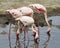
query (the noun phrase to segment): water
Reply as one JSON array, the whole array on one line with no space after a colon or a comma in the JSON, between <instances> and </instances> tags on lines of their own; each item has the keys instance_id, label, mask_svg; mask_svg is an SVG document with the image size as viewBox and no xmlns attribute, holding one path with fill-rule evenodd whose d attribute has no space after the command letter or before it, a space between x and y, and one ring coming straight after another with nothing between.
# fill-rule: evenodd
<instances>
[{"instance_id":1,"label":"water","mask_svg":"<svg viewBox=\"0 0 60 48\"><path fill-rule=\"evenodd\" d=\"M24 48L24 45L28 47L26 48L60 48L60 37L59 39L60 35L60 19L59 21L60 17L60 16L51 16L53 17L49 17L48 20L52 19L52 24L50 33L46 34L48 33L46 32L48 27L46 26L42 27L38 27L40 28L40 39L39 37L40 40L38 44L34 43L32 33L33 35L33 33L29 27L28 35L26 35L26 41L24 42L23 38L25 37L23 35L25 34L21 33L20 38L20 40L18 44L20 43L20 48ZM8 35L9 29L9 25L3 26L1 23L0 26L0 48L10 48L9 45ZM15 29L14 31L15 26L13 24L12 26L11 29L12 27L11 32L11 40L12 48L15 48L16 46L16 38ZM27 36L28 38L29 36L29 44L28 41ZM18 47L17 46L17 48L18 48Z\"/></svg>"}]
</instances>

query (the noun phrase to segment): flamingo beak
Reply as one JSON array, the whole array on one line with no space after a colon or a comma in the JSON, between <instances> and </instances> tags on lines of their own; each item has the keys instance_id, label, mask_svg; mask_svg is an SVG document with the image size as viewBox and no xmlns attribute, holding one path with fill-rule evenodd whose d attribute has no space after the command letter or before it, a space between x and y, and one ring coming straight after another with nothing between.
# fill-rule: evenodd
<instances>
[{"instance_id":1,"label":"flamingo beak","mask_svg":"<svg viewBox=\"0 0 60 48\"><path fill-rule=\"evenodd\" d=\"M33 7L31 3L30 5L27 6L31 8Z\"/></svg>"}]
</instances>

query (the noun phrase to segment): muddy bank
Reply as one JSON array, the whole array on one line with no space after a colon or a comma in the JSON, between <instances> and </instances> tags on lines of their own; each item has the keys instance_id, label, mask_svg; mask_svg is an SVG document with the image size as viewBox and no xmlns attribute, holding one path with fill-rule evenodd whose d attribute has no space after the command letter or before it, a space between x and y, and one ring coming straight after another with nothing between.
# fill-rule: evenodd
<instances>
[{"instance_id":1,"label":"muddy bank","mask_svg":"<svg viewBox=\"0 0 60 48\"><path fill-rule=\"evenodd\" d=\"M60 16L60 7L47 7L47 12L48 16Z\"/></svg>"}]
</instances>

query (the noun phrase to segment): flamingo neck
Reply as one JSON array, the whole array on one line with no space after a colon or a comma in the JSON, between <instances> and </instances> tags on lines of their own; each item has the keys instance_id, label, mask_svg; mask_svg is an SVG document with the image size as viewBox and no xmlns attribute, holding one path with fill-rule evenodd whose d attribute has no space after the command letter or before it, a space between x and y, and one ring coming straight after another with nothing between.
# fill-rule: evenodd
<instances>
[{"instance_id":1,"label":"flamingo neck","mask_svg":"<svg viewBox=\"0 0 60 48\"><path fill-rule=\"evenodd\" d=\"M45 19L48 26L50 29L50 25L47 19L47 13L48 12L44 13Z\"/></svg>"},{"instance_id":2,"label":"flamingo neck","mask_svg":"<svg viewBox=\"0 0 60 48\"><path fill-rule=\"evenodd\" d=\"M38 30L36 26L35 25L34 23L32 26L32 29L35 34L34 36L36 40L38 37Z\"/></svg>"}]
</instances>

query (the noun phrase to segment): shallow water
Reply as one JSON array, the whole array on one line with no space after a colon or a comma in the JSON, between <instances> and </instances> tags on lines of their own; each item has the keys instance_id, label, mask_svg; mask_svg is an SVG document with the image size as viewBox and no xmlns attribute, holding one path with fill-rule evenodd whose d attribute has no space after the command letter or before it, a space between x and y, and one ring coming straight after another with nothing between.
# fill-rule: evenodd
<instances>
[{"instance_id":1,"label":"shallow water","mask_svg":"<svg viewBox=\"0 0 60 48\"><path fill-rule=\"evenodd\" d=\"M26 45L26 48L60 48L60 37L59 39L60 35L60 16L51 16L53 17L49 17L48 20L52 19L52 23L51 30L49 34L46 33L48 32L46 32L48 27L47 26L41 27L39 27L40 31L39 29L40 33L39 38L39 43L38 44L34 43L33 36L32 35L33 33L31 29L29 27L28 35L27 33L25 43L23 39L25 37L23 35L25 34L21 33L20 37L20 41L18 42L18 46L20 42L20 47L17 46L17 47L16 46L16 40L15 29L14 31L15 26L13 24L11 28L12 28L11 31L11 44L12 48L20 48L24 48ZM9 29L9 25L3 26L1 23L0 26L0 48L10 48L9 45L8 35ZM28 39L29 37L29 41L28 43Z\"/></svg>"}]
</instances>

